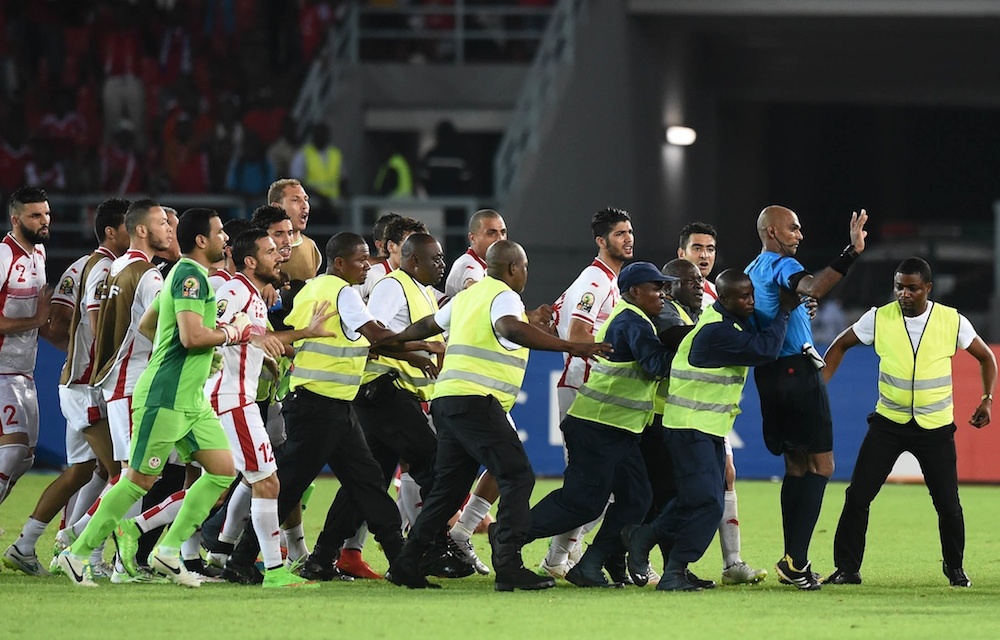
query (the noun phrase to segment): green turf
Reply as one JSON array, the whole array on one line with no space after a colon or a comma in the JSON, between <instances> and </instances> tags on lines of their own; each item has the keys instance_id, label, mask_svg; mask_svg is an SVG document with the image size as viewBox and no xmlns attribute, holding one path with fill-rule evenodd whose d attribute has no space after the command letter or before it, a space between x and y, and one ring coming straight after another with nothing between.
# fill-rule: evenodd
<instances>
[{"instance_id":1,"label":"green turf","mask_svg":"<svg viewBox=\"0 0 1000 640\"><path fill-rule=\"evenodd\" d=\"M1000 627L993 616L1000 590L1000 512L996 509L1000 488L976 486L962 487L968 537L966 567L974 584L971 589L950 589L941 573L936 518L924 487L888 485L873 507L863 586L825 587L821 592L800 592L777 583L772 568L781 553L777 483L741 482L738 486L745 558L751 565L767 567L771 574L763 585L721 588L694 594L659 593L650 587L610 591L584 590L565 583L545 592L495 593L489 576L445 582L442 590L409 591L378 580L323 584L321 589L266 593L259 588L210 584L193 591L170 585L102 585L97 589L78 589L63 577L31 578L7 568L0 574L0 638L255 638L536 638L875 638L992 638L1000 636ZM8 530L0 540L3 549L15 539L36 498L52 476L30 475L21 480L13 494L0 508L0 525ZM845 485L831 485L811 551L815 570L825 574L832 570L831 544ZM306 514L307 539L314 541L324 508L330 502L337 483L323 479ZM692 569L702 577L718 579L721 560L717 542ZM538 541L525 549L526 563L537 563L545 553L546 541ZM54 525L38 544L40 560L49 562ZM373 543L364 553L375 569L384 570L386 562ZM475 536L477 549L489 563L486 536ZM559 484L541 480L536 488L536 499Z\"/></svg>"}]
</instances>

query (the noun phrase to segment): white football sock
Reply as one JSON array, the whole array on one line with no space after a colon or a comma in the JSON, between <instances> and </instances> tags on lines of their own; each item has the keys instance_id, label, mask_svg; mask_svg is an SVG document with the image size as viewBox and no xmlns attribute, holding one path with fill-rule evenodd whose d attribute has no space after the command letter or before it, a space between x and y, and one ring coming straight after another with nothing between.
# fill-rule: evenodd
<instances>
[{"instance_id":1,"label":"white football sock","mask_svg":"<svg viewBox=\"0 0 1000 640\"><path fill-rule=\"evenodd\" d=\"M364 547L365 542L367 538L369 530L366 521L359 526L353 537L345 541L344 548L345 549L361 551Z\"/></svg>"},{"instance_id":2,"label":"white football sock","mask_svg":"<svg viewBox=\"0 0 1000 640\"><path fill-rule=\"evenodd\" d=\"M400 474L400 483L398 491L399 501L402 510L405 515L405 519L411 527L415 522L422 508L423 504L420 492L420 487L408 472Z\"/></svg>"},{"instance_id":3,"label":"white football sock","mask_svg":"<svg viewBox=\"0 0 1000 640\"><path fill-rule=\"evenodd\" d=\"M234 490L228 504L224 521L218 537L220 542L235 544L244 530L246 522L251 517L251 508L252 490L249 485L241 481Z\"/></svg>"},{"instance_id":4,"label":"white football sock","mask_svg":"<svg viewBox=\"0 0 1000 640\"><path fill-rule=\"evenodd\" d=\"M31 517L29 517L24 526L20 535L15 544L18 551L23 554L30 555L34 554L37 541L44 532L48 523L42 522Z\"/></svg>"},{"instance_id":5,"label":"white football sock","mask_svg":"<svg viewBox=\"0 0 1000 640\"><path fill-rule=\"evenodd\" d=\"M86 513L108 485L107 479L103 478L95 472L89 482L77 492L75 502L72 508L67 513L67 524L71 524L75 522Z\"/></svg>"},{"instance_id":6,"label":"white football sock","mask_svg":"<svg viewBox=\"0 0 1000 640\"><path fill-rule=\"evenodd\" d=\"M735 491L726 491L724 495L724 512L719 525L719 536L725 568L741 561L741 542L737 506L737 496Z\"/></svg>"},{"instance_id":7,"label":"white football sock","mask_svg":"<svg viewBox=\"0 0 1000 640\"><path fill-rule=\"evenodd\" d=\"M277 499L267 498L252 498L251 503L250 515L258 540L265 569L273 569L282 565L279 528Z\"/></svg>"},{"instance_id":8,"label":"white football sock","mask_svg":"<svg viewBox=\"0 0 1000 640\"><path fill-rule=\"evenodd\" d=\"M452 538L459 541L468 541L478 526L485 518L492 508L492 504L479 496L473 494L470 497L458 520L453 526L450 532Z\"/></svg>"},{"instance_id":9,"label":"white football sock","mask_svg":"<svg viewBox=\"0 0 1000 640\"><path fill-rule=\"evenodd\" d=\"M182 543L180 552L182 560L194 560L202 558L200 554L201 527L198 527L190 537Z\"/></svg>"},{"instance_id":10,"label":"white football sock","mask_svg":"<svg viewBox=\"0 0 1000 640\"><path fill-rule=\"evenodd\" d=\"M28 456L29 446L22 444L0 445L0 505L4 501L13 485L22 474L25 460L29 459L33 462L33 456Z\"/></svg>"},{"instance_id":11,"label":"white football sock","mask_svg":"<svg viewBox=\"0 0 1000 640\"><path fill-rule=\"evenodd\" d=\"M287 559L294 561L308 555L309 551L305 543L303 525L299 525L284 530L286 542Z\"/></svg>"},{"instance_id":12,"label":"white football sock","mask_svg":"<svg viewBox=\"0 0 1000 640\"><path fill-rule=\"evenodd\" d=\"M552 536L549 549L545 558L546 565L553 567L563 564L568 560L569 553L576 542L583 535L581 526L569 532Z\"/></svg>"}]
</instances>

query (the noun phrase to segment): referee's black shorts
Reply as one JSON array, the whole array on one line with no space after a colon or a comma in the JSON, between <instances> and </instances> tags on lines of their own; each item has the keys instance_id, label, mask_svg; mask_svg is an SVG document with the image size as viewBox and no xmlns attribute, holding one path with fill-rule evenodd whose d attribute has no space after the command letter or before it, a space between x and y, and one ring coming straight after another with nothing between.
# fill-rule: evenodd
<instances>
[{"instance_id":1,"label":"referee's black shorts","mask_svg":"<svg viewBox=\"0 0 1000 640\"><path fill-rule=\"evenodd\" d=\"M768 450L776 456L789 452L822 453L833 451L832 419L827 389L820 373L805 355L793 355L779 358L772 363L755 367L754 374L760 398L763 424L763 436Z\"/></svg>"}]
</instances>

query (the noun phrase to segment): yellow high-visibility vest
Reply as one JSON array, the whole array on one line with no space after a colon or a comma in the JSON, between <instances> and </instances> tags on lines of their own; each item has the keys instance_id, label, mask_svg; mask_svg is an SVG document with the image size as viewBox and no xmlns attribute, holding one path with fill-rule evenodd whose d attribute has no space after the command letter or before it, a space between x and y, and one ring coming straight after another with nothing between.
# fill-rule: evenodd
<instances>
[{"instance_id":1,"label":"yellow high-visibility vest","mask_svg":"<svg viewBox=\"0 0 1000 640\"><path fill-rule=\"evenodd\" d=\"M661 416L663 415L665 401L668 394L669 379L664 379L658 383L654 400L654 413ZM666 301L673 305L676 309L685 326L691 326L695 324L689 315L679 303L673 300Z\"/></svg>"},{"instance_id":2,"label":"yellow high-visibility vest","mask_svg":"<svg viewBox=\"0 0 1000 640\"><path fill-rule=\"evenodd\" d=\"M875 412L896 423L904 424L912 420L925 429L934 429L953 423L952 366L951 359L957 351L959 324L959 315L956 309L934 302L915 354L905 324L901 308L896 301L876 309L874 349L880 358L878 387L879 395Z\"/></svg>"},{"instance_id":3,"label":"yellow high-visibility vest","mask_svg":"<svg viewBox=\"0 0 1000 640\"><path fill-rule=\"evenodd\" d=\"M303 181L311 189L330 199L338 199L341 193L340 188L342 173L343 157L342 153L337 147L329 146L321 153L311 142L303 146L303 154L305 162L305 175Z\"/></svg>"},{"instance_id":4,"label":"yellow high-visibility vest","mask_svg":"<svg viewBox=\"0 0 1000 640\"><path fill-rule=\"evenodd\" d=\"M370 343L362 334L354 341L346 337L347 331L340 319L337 307L338 296L341 290L350 285L338 276L325 274L310 280L295 297L293 309L286 318L286 324L296 329L302 329L308 326L315 306L323 301L330 301L329 311L335 315L326 321L326 326L337 334L333 337L309 338L296 343L296 352L290 378L290 390L303 388L324 397L348 401L354 400L361 385Z\"/></svg>"},{"instance_id":5,"label":"yellow high-visibility vest","mask_svg":"<svg viewBox=\"0 0 1000 640\"><path fill-rule=\"evenodd\" d=\"M442 370L434 387L432 399L451 396L494 396L506 411L511 411L520 390L528 360L529 349L522 347L512 350L500 343L491 321L490 310L493 301L500 294L511 289L507 284L488 275L477 284L457 294L453 299L449 341ZM527 315L522 313L521 320L527 322Z\"/></svg>"}]
</instances>

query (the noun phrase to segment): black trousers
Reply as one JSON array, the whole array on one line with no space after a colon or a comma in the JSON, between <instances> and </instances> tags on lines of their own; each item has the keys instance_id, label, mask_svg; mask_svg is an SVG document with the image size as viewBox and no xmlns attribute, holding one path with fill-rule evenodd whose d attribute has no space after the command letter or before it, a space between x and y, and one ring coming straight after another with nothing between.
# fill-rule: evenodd
<instances>
[{"instance_id":1,"label":"black trousers","mask_svg":"<svg viewBox=\"0 0 1000 640\"><path fill-rule=\"evenodd\" d=\"M371 453L381 470L385 490L394 474L395 469L401 459L409 463L409 473L420 487L422 499L428 496L434 481L434 467L437 449L437 439L420 405L419 399L411 393L395 386L391 378L384 375L362 386L357 398L352 403ZM362 505L354 503L347 488L342 486L328 511L323 530L317 540L317 548L328 554L334 554L364 521Z\"/></svg>"},{"instance_id":2,"label":"black trousers","mask_svg":"<svg viewBox=\"0 0 1000 640\"><path fill-rule=\"evenodd\" d=\"M421 513L411 528L408 540L422 547L429 547L436 535L460 508L478 474L481 465L486 467L497 480L500 494L500 501L495 539L498 544L519 548L526 542L531 520L529 501L534 485L534 473L520 439L499 402L493 396L453 396L434 399L431 408L438 439L434 486L425 500Z\"/></svg>"},{"instance_id":3,"label":"black trousers","mask_svg":"<svg viewBox=\"0 0 1000 640\"><path fill-rule=\"evenodd\" d=\"M531 509L532 525L528 535L531 540L565 532L593 521L602 513L611 494L615 495L615 502L609 506L600 528L587 553L596 553L602 561L611 555L625 550L621 540L621 531L627 524L641 521L649 509L652 493L640 447L640 435L568 415L561 424L568 455L563 487L550 493Z\"/></svg>"},{"instance_id":4,"label":"black trousers","mask_svg":"<svg viewBox=\"0 0 1000 640\"><path fill-rule=\"evenodd\" d=\"M656 415L654 422L643 431L640 443L640 449L646 468L649 481L652 491L652 502L645 522L651 522L677 494L677 489L673 466L669 452L664 441L664 429L662 425L662 415Z\"/></svg>"},{"instance_id":5,"label":"black trousers","mask_svg":"<svg viewBox=\"0 0 1000 640\"><path fill-rule=\"evenodd\" d=\"M874 413L869 416L869 429L860 449L834 539L834 560L837 567L844 571L859 571L863 560L870 505L879 492L899 455L905 451L912 453L919 463L937 515L943 560L952 568L962 567L965 542L964 516L959 498L954 434L956 430L954 423L935 429L925 429L913 422L901 425Z\"/></svg>"},{"instance_id":6,"label":"black trousers","mask_svg":"<svg viewBox=\"0 0 1000 640\"><path fill-rule=\"evenodd\" d=\"M651 524L659 540L672 545L668 557L664 559L668 566L685 566L700 559L712 541L723 513L725 484L725 450L723 438L691 429L665 429L662 434L673 464L677 494Z\"/></svg>"},{"instance_id":7,"label":"black trousers","mask_svg":"<svg viewBox=\"0 0 1000 640\"><path fill-rule=\"evenodd\" d=\"M386 491L386 481L368 446L363 433L348 402L325 397L300 388L288 397L285 403L287 442L275 453L280 487L278 501L278 521L283 521L300 502L304 492L327 464L336 474L352 503L356 504L361 515L391 562L401 547L401 520L395 504ZM232 558L239 564L250 564L256 556L258 544L250 519Z\"/></svg>"}]
</instances>

